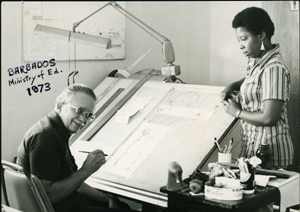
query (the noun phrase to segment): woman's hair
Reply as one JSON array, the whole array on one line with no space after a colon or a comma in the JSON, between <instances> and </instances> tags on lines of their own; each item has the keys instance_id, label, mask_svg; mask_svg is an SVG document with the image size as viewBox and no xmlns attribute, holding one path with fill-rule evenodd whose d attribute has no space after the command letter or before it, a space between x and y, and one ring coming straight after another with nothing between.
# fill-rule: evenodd
<instances>
[{"instance_id":1,"label":"woman's hair","mask_svg":"<svg viewBox=\"0 0 300 212\"><path fill-rule=\"evenodd\" d=\"M265 30L266 36L270 41L272 39L271 38L274 34L275 28L273 23L270 17L266 11L261 8L255 7L251 7L245 9L237 14L234 18L232 22L232 27L234 28L243 27L247 29L250 32L255 35L261 34L263 30L264 32Z\"/></svg>"},{"instance_id":2,"label":"woman's hair","mask_svg":"<svg viewBox=\"0 0 300 212\"><path fill-rule=\"evenodd\" d=\"M77 92L85 93L86 94L90 96L96 101L97 98L93 90L85 85L81 84L74 84L70 86L69 86L62 91L60 95L56 98L55 106L55 110L58 110L58 103L60 103L64 102L72 95Z\"/></svg>"}]
</instances>

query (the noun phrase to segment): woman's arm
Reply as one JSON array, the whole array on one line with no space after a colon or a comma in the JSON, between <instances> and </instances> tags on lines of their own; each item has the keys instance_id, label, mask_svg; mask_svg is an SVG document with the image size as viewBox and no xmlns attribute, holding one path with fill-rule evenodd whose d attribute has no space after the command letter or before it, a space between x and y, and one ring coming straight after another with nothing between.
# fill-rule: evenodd
<instances>
[{"instance_id":1,"label":"woman's arm","mask_svg":"<svg viewBox=\"0 0 300 212\"><path fill-rule=\"evenodd\" d=\"M228 102L224 101L225 106L226 105L227 109L227 113L237 118L239 118L248 123L253 125L260 126L274 126L278 121L280 117L282 108L284 104L284 102L285 101L272 99L264 101L264 111L254 112L247 111L242 109L239 103L232 100L233 99L228 99ZM237 117L237 114L239 114L239 117ZM240 113L238 112L241 111Z\"/></svg>"},{"instance_id":2,"label":"woman's arm","mask_svg":"<svg viewBox=\"0 0 300 212\"><path fill-rule=\"evenodd\" d=\"M241 86L245 79L244 77L243 79L239 80L228 85L224 88L224 90L220 93L221 101L226 100L226 101L230 98L234 91L239 91Z\"/></svg>"}]
</instances>

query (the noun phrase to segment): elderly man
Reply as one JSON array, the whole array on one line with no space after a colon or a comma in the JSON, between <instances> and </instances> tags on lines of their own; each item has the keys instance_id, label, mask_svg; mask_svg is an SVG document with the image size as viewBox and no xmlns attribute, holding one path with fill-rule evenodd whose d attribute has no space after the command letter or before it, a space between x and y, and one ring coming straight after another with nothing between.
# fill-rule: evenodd
<instances>
[{"instance_id":1,"label":"elderly man","mask_svg":"<svg viewBox=\"0 0 300 212\"><path fill-rule=\"evenodd\" d=\"M75 212L114 211L129 211L121 208L129 209L129 206L119 200L115 197L111 196L91 187L84 182L87 178L100 168L106 161L105 156L101 150L96 150L88 154L87 158L79 170L70 151L68 143L70 136L75 133L89 121L93 119L93 114L96 98L93 90L84 85L74 84L63 90L61 94L57 97L54 110L46 116L41 119L27 131L18 150L18 164L22 166L26 172L36 175L41 181L46 192L55 210L59 212Z\"/></svg>"}]
</instances>

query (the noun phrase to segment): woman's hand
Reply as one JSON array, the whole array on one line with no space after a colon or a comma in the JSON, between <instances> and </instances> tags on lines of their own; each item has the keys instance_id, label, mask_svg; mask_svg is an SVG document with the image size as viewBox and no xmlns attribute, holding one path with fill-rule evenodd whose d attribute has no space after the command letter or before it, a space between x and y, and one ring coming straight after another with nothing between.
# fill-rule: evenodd
<instances>
[{"instance_id":1,"label":"woman's hand","mask_svg":"<svg viewBox=\"0 0 300 212\"><path fill-rule=\"evenodd\" d=\"M224 89L223 90L220 94L221 102L224 101L228 101L228 100L232 95L234 92L233 86L229 85Z\"/></svg>"},{"instance_id":2,"label":"woman's hand","mask_svg":"<svg viewBox=\"0 0 300 212\"><path fill-rule=\"evenodd\" d=\"M235 115L239 112L238 111L242 110L242 108L240 102L238 102L234 100L229 98L228 101L225 101L225 100L221 102L225 105L226 109L224 110L229 114L235 117L237 116Z\"/></svg>"},{"instance_id":3,"label":"woman's hand","mask_svg":"<svg viewBox=\"0 0 300 212\"><path fill-rule=\"evenodd\" d=\"M240 80L232 83L226 86L220 94L221 102L225 100L226 101L233 96L237 96L235 95L235 91L240 91L240 88L245 79L246 78L244 78Z\"/></svg>"}]
</instances>

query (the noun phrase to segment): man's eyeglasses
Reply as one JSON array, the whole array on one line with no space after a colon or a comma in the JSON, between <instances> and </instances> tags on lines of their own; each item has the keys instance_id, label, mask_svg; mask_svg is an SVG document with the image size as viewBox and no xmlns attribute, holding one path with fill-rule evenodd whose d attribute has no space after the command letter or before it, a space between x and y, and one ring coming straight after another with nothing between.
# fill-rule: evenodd
<instances>
[{"instance_id":1,"label":"man's eyeglasses","mask_svg":"<svg viewBox=\"0 0 300 212\"><path fill-rule=\"evenodd\" d=\"M93 113L86 110L85 108L81 107L74 106L68 103L65 103L76 110L74 111L79 115L84 115L89 121L93 121L95 118L94 114Z\"/></svg>"}]
</instances>

